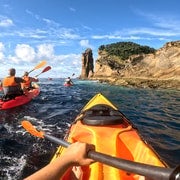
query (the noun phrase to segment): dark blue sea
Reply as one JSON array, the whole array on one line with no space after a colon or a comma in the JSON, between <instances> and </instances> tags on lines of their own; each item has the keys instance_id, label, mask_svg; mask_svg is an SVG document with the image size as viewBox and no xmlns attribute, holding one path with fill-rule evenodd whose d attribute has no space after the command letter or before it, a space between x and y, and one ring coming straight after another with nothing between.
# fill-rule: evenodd
<instances>
[{"instance_id":1,"label":"dark blue sea","mask_svg":"<svg viewBox=\"0 0 180 180\"><path fill-rule=\"evenodd\" d=\"M180 164L180 92L175 90L163 90L145 89L129 88L118 86L114 86L93 81L74 80L74 86L70 87L63 86L63 79L57 79L49 80L41 78L39 84L41 88L41 92L39 96L26 105L7 110L0 111L0 180L20 180L46 165L52 157L57 147L58 146L46 140L45 140L32 136L23 129L21 125L21 120L28 120L38 128L59 138L63 138L65 133L72 122L82 108L96 93L100 92L113 102L134 124L138 128L140 133L144 138L156 151L160 156L170 167L174 167Z\"/></svg>"}]
</instances>

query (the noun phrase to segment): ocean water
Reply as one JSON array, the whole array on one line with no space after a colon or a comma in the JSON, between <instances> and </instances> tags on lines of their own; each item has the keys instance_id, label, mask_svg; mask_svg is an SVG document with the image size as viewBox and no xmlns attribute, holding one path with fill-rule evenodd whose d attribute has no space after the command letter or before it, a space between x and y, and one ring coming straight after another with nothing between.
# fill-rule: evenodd
<instances>
[{"instance_id":1,"label":"ocean water","mask_svg":"<svg viewBox=\"0 0 180 180\"><path fill-rule=\"evenodd\" d=\"M156 151L165 162L172 168L180 164L180 95L179 91L171 90L161 90L145 89L127 88L119 86L114 86L93 81L88 81L74 80L75 85L71 87L64 87L62 79L52 79L54 80L41 79L39 83L41 90L40 95L35 99L26 105L7 110L0 111L0 180L20 180L36 171L47 164L52 157L58 145L52 143L47 140L40 139L32 136L23 129L21 125L21 120L28 120L38 128L59 138L63 138L71 123L83 107L96 93L100 92L113 102L131 121L138 128L140 133L143 137Z\"/></svg>"}]
</instances>

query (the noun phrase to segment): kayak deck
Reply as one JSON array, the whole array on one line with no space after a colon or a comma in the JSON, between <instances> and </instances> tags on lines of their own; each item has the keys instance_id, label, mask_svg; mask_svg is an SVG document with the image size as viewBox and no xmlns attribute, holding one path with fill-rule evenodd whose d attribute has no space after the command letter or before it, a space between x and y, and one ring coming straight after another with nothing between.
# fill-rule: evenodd
<instances>
[{"instance_id":1,"label":"kayak deck","mask_svg":"<svg viewBox=\"0 0 180 180\"><path fill-rule=\"evenodd\" d=\"M137 131L126 117L108 100L103 96L103 95L99 94L92 98L89 102L82 110L80 114L72 124L68 133L67 142L73 143L77 141L84 142L95 145L96 151L116 157L136 162L162 167L166 167L166 164L162 161L160 159L153 149L144 141L142 139ZM97 162L87 166L81 167L82 179L92 179L90 180L99 179L121 179L126 180L141 179L145 177L131 173ZM63 154L66 149L60 146L57 151L52 160L53 161L59 156ZM72 172L71 168L65 175L62 179L69 179Z\"/></svg>"},{"instance_id":2,"label":"kayak deck","mask_svg":"<svg viewBox=\"0 0 180 180\"><path fill-rule=\"evenodd\" d=\"M40 87L36 84L34 82L33 86L34 84L34 88L24 93L26 94L19 96L17 96L13 99L6 101L0 100L0 109L5 110L5 109L9 109L15 107L20 106L29 102L34 98L38 96L40 92Z\"/></svg>"}]
</instances>

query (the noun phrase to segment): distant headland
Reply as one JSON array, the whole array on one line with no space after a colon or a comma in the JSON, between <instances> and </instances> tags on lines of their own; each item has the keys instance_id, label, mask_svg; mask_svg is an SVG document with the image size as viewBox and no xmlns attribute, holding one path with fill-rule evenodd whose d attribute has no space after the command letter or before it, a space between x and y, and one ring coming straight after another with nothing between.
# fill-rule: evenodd
<instances>
[{"instance_id":1,"label":"distant headland","mask_svg":"<svg viewBox=\"0 0 180 180\"><path fill-rule=\"evenodd\" d=\"M142 46L138 44L131 42L119 42L111 44L105 45L100 46L98 50L98 57L95 61L95 66L93 59L93 52L89 47L82 55L82 69L80 79L99 80L99 82L106 82L110 84L131 87L145 88L149 88L160 89L158 88L167 89L173 89L180 90L180 41L167 42L162 48L157 50L153 48L146 46Z\"/></svg>"}]
</instances>

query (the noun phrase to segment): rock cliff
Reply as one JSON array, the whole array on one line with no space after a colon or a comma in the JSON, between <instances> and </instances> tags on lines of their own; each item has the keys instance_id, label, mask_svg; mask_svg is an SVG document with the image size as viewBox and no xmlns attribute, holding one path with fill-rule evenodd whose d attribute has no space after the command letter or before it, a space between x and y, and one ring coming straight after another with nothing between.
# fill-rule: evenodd
<instances>
[{"instance_id":1,"label":"rock cliff","mask_svg":"<svg viewBox=\"0 0 180 180\"><path fill-rule=\"evenodd\" d=\"M106 82L118 85L130 86L134 86L146 88L146 87L155 88L171 88L180 89L180 41L170 42L166 43L163 47L150 54L142 54L144 53L132 55L127 59L123 60L117 56L111 55L105 51L98 50L98 57L95 63L95 71L91 79L97 79L103 82Z\"/></svg>"}]
</instances>

